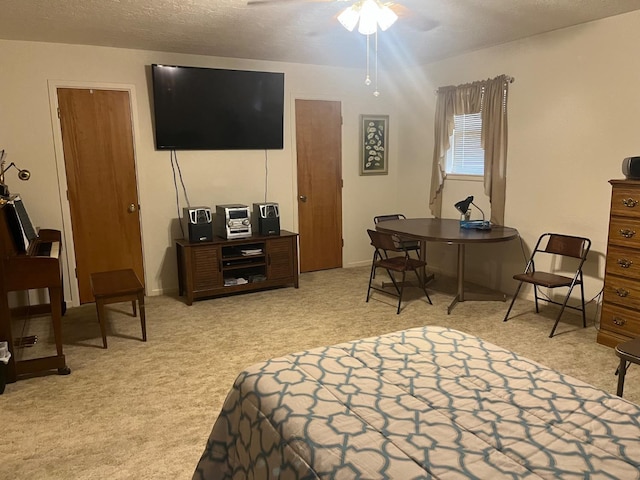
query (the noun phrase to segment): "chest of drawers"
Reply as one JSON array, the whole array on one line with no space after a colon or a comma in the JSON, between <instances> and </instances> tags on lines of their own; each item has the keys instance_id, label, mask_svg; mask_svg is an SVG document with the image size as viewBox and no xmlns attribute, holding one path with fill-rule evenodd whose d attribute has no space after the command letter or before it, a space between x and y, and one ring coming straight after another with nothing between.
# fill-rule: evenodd
<instances>
[{"instance_id":1,"label":"chest of drawers","mask_svg":"<svg viewBox=\"0 0 640 480\"><path fill-rule=\"evenodd\" d=\"M612 191L609 229L606 262L602 312L599 332L597 338L598 343L613 347L621 342L640 336L640 180L610 180Z\"/></svg>"}]
</instances>

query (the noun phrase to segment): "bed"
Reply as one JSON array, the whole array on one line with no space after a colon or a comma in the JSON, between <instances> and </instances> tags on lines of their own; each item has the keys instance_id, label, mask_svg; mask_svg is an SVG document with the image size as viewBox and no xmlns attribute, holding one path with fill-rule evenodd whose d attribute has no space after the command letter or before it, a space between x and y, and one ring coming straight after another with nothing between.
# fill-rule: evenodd
<instances>
[{"instance_id":1,"label":"bed","mask_svg":"<svg viewBox=\"0 0 640 480\"><path fill-rule=\"evenodd\" d=\"M239 375L229 393L194 473L193 479L407 479L595 478L640 479L640 407L471 335L431 325L292 354L252 366Z\"/></svg>"}]
</instances>

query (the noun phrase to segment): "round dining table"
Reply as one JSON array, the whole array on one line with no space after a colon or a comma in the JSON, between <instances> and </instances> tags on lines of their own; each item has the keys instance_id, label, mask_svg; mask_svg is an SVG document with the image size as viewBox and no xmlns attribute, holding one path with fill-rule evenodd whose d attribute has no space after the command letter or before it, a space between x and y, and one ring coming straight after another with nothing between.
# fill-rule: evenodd
<instances>
[{"instance_id":1,"label":"round dining table","mask_svg":"<svg viewBox=\"0 0 640 480\"><path fill-rule=\"evenodd\" d=\"M407 218L409 219L389 220L380 222L375 226L378 231L395 234L405 239L419 240L420 244L420 259L426 262L426 242L437 242L457 245L458 249L457 256L457 294L447 309L449 315L457 303L466 301L481 300L506 300L506 295L502 294L495 295L489 294L465 293L464 287L465 265L465 248L467 244L493 243L508 241L519 237L518 231L514 228L503 226L491 225L490 229L462 228L459 220L434 218Z\"/></svg>"}]
</instances>

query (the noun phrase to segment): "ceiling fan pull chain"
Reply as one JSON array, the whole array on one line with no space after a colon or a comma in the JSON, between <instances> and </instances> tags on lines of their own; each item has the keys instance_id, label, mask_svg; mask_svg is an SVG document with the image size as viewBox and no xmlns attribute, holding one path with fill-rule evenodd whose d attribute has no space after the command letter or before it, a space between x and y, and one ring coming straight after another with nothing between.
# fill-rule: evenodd
<instances>
[{"instance_id":1,"label":"ceiling fan pull chain","mask_svg":"<svg viewBox=\"0 0 640 480\"><path fill-rule=\"evenodd\" d=\"M369 43L370 35L366 35L366 72L365 85L369 86L371 84L370 71L370 50Z\"/></svg>"},{"instance_id":2,"label":"ceiling fan pull chain","mask_svg":"<svg viewBox=\"0 0 640 480\"><path fill-rule=\"evenodd\" d=\"M381 94L380 93L378 89L378 30L376 27L375 36L375 64L374 66L375 70L374 74L375 78L375 89L373 95L377 97Z\"/></svg>"}]
</instances>

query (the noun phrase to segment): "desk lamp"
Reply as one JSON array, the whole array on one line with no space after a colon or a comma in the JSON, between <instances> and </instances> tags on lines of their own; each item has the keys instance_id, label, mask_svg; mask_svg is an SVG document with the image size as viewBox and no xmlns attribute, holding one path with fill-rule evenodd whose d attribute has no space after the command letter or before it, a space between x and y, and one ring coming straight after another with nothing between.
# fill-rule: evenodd
<instances>
[{"instance_id":1,"label":"desk lamp","mask_svg":"<svg viewBox=\"0 0 640 480\"><path fill-rule=\"evenodd\" d=\"M30 177L30 173L29 170L18 168L13 161L6 168L4 167L5 161L5 151L1 149L0 154L0 197L9 197L9 191L8 187L4 182L4 173L12 167L18 169L18 178L23 181L27 181Z\"/></svg>"},{"instance_id":2,"label":"desk lamp","mask_svg":"<svg viewBox=\"0 0 640 480\"><path fill-rule=\"evenodd\" d=\"M466 199L458 202L454 206L461 214L465 215L469 209L470 205L474 205L482 214L482 220L461 220L460 223L461 228L469 228L483 230L491 230L491 225L489 221L485 221L485 217L484 213L477 205L473 203L474 197L469 195Z\"/></svg>"}]
</instances>

